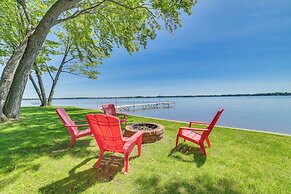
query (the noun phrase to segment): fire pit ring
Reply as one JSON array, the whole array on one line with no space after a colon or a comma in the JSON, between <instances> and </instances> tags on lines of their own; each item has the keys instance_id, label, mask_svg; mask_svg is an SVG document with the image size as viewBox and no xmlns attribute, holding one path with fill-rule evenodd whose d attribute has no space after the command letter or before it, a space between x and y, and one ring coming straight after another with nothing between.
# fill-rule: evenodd
<instances>
[{"instance_id":1,"label":"fire pit ring","mask_svg":"<svg viewBox=\"0 0 291 194\"><path fill-rule=\"evenodd\" d=\"M143 143L152 143L158 141L163 138L164 134L164 126L159 124L153 123L135 123L137 124L128 125L126 126L124 135L127 137L129 137L136 133L138 131L143 131Z\"/></svg>"}]
</instances>

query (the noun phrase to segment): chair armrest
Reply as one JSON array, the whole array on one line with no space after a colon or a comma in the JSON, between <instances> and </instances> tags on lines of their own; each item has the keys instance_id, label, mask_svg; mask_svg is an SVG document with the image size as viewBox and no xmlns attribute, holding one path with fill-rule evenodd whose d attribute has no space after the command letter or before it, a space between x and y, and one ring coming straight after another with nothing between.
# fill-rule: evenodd
<instances>
[{"instance_id":1,"label":"chair armrest","mask_svg":"<svg viewBox=\"0 0 291 194\"><path fill-rule=\"evenodd\" d=\"M72 121L75 122L89 122L86 120L74 120L76 121Z\"/></svg>"},{"instance_id":2,"label":"chair armrest","mask_svg":"<svg viewBox=\"0 0 291 194\"><path fill-rule=\"evenodd\" d=\"M135 134L128 138L124 139L124 141L132 141L137 139L142 136L143 132L144 131L139 131L135 133Z\"/></svg>"},{"instance_id":3,"label":"chair armrest","mask_svg":"<svg viewBox=\"0 0 291 194\"><path fill-rule=\"evenodd\" d=\"M189 127L193 126L192 125L192 124L201 125L209 125L209 123L205 122L191 121L189 123Z\"/></svg>"},{"instance_id":4,"label":"chair armrest","mask_svg":"<svg viewBox=\"0 0 291 194\"><path fill-rule=\"evenodd\" d=\"M116 113L124 116L122 117L125 119L127 115L124 113Z\"/></svg>"},{"instance_id":5,"label":"chair armrest","mask_svg":"<svg viewBox=\"0 0 291 194\"><path fill-rule=\"evenodd\" d=\"M69 127L80 127L89 126L89 124L85 124L75 125L67 125L67 124L64 126Z\"/></svg>"},{"instance_id":6,"label":"chair armrest","mask_svg":"<svg viewBox=\"0 0 291 194\"><path fill-rule=\"evenodd\" d=\"M183 130L187 130L200 131L206 131L209 129L196 128L184 127L180 127L179 129L179 133Z\"/></svg>"}]
</instances>

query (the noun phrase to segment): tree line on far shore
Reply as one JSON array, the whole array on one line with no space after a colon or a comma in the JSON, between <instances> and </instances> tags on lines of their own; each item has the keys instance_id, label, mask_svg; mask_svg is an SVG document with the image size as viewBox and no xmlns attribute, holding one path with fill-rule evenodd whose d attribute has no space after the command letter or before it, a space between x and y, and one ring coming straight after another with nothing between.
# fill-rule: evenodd
<instances>
[{"instance_id":1,"label":"tree line on far shore","mask_svg":"<svg viewBox=\"0 0 291 194\"><path fill-rule=\"evenodd\" d=\"M274 92L272 93L264 93L246 94L230 94L212 95L175 95L157 96L132 96L114 97L76 97L58 98L53 98L56 99L60 100L73 99L114 99L133 98L169 98L188 97L234 97L253 96L291 96L291 92ZM39 98L25 98L22 100L36 100Z\"/></svg>"}]
</instances>

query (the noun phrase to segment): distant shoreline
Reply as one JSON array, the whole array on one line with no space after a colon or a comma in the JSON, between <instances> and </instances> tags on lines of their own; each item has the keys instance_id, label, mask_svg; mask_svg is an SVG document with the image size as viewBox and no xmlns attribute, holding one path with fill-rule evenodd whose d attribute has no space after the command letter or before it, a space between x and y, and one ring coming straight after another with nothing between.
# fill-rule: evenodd
<instances>
[{"instance_id":1,"label":"distant shoreline","mask_svg":"<svg viewBox=\"0 0 291 194\"><path fill-rule=\"evenodd\" d=\"M247 94L231 94L213 95L177 95L153 96L134 96L116 97L76 97L58 98L54 98L54 100L60 100L79 99L115 99L134 98L170 98L189 97L235 97L260 96L291 96L291 92L275 92L273 93L265 93ZM25 98L22 100L38 100L38 98Z\"/></svg>"}]
</instances>

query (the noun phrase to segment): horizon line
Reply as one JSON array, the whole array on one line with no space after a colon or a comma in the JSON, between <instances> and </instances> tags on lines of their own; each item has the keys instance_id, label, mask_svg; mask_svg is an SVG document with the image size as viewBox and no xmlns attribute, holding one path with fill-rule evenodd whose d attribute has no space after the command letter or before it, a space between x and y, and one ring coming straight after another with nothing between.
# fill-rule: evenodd
<instances>
[{"instance_id":1,"label":"horizon line","mask_svg":"<svg viewBox=\"0 0 291 194\"><path fill-rule=\"evenodd\" d=\"M232 94L210 94L188 95L163 95L145 96L140 95L136 96L110 96L104 97L106 96L100 97L92 97L86 96L80 97L62 97L52 98L57 100L60 99L93 99L120 98L160 98L179 97L226 97L253 96L287 96L291 95L291 92L268 92L266 93L250 93ZM40 98L33 97L31 98L23 98L23 100L37 100Z\"/></svg>"}]
</instances>

